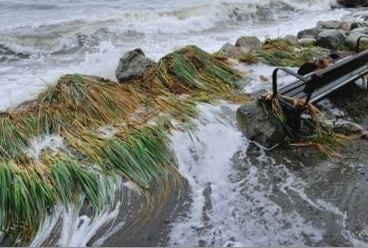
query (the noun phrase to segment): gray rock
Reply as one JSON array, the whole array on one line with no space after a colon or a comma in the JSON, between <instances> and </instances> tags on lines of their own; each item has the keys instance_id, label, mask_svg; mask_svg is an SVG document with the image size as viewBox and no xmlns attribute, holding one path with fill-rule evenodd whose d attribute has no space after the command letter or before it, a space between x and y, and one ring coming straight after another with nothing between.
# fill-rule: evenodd
<instances>
[{"instance_id":1,"label":"gray rock","mask_svg":"<svg viewBox=\"0 0 368 248\"><path fill-rule=\"evenodd\" d=\"M361 22L353 22L350 27L350 30L353 30L359 28L363 28L367 26L363 23Z\"/></svg>"},{"instance_id":2,"label":"gray rock","mask_svg":"<svg viewBox=\"0 0 368 248\"><path fill-rule=\"evenodd\" d=\"M282 39L284 39L288 41L292 44L296 44L297 42L297 37L294 35L287 35Z\"/></svg>"},{"instance_id":3,"label":"gray rock","mask_svg":"<svg viewBox=\"0 0 368 248\"><path fill-rule=\"evenodd\" d=\"M298 31L297 38L299 39L308 37L309 38L316 38L318 34L322 31L320 28L313 28L309 29L306 29L299 32Z\"/></svg>"},{"instance_id":4,"label":"gray rock","mask_svg":"<svg viewBox=\"0 0 368 248\"><path fill-rule=\"evenodd\" d=\"M341 24L341 22L336 20L331 20L329 21L320 21L317 23L317 27L321 29L339 29Z\"/></svg>"},{"instance_id":5,"label":"gray rock","mask_svg":"<svg viewBox=\"0 0 368 248\"><path fill-rule=\"evenodd\" d=\"M297 43L302 46L306 46L315 45L316 43L316 39L312 38L301 38L303 39L299 39Z\"/></svg>"},{"instance_id":6,"label":"gray rock","mask_svg":"<svg viewBox=\"0 0 368 248\"><path fill-rule=\"evenodd\" d=\"M229 42L226 43L222 46L218 52L220 55L226 57L226 58L230 58L234 57L234 50L235 46Z\"/></svg>"},{"instance_id":7,"label":"gray rock","mask_svg":"<svg viewBox=\"0 0 368 248\"><path fill-rule=\"evenodd\" d=\"M343 30L345 32L349 32L351 30L351 26L352 22L350 21L345 21L341 22L339 29Z\"/></svg>"},{"instance_id":8,"label":"gray rock","mask_svg":"<svg viewBox=\"0 0 368 248\"><path fill-rule=\"evenodd\" d=\"M368 5L368 1L366 0L337 0L338 4L339 4L345 7L353 7L366 6Z\"/></svg>"},{"instance_id":9,"label":"gray rock","mask_svg":"<svg viewBox=\"0 0 368 248\"><path fill-rule=\"evenodd\" d=\"M142 77L147 70L152 66L156 66L156 62L151 59L147 58L141 49L138 48L125 53L119 62L119 65L115 73L117 80L122 83L127 82L130 80L136 79Z\"/></svg>"},{"instance_id":10,"label":"gray rock","mask_svg":"<svg viewBox=\"0 0 368 248\"><path fill-rule=\"evenodd\" d=\"M346 40L346 44L351 50L355 51L357 44L357 42L358 38L363 34L361 33L355 32L357 33L352 33L348 36ZM362 38L360 42L360 48L363 49L367 49L368 47L368 38Z\"/></svg>"},{"instance_id":11,"label":"gray rock","mask_svg":"<svg viewBox=\"0 0 368 248\"><path fill-rule=\"evenodd\" d=\"M234 50L234 58L239 60L240 59L244 57L246 55L251 53L249 52L253 51L249 49L250 48L244 47L235 47Z\"/></svg>"},{"instance_id":12,"label":"gray rock","mask_svg":"<svg viewBox=\"0 0 368 248\"><path fill-rule=\"evenodd\" d=\"M364 34L368 34L368 28L366 27L359 27L361 28L357 28L351 31L350 34L357 33Z\"/></svg>"},{"instance_id":13,"label":"gray rock","mask_svg":"<svg viewBox=\"0 0 368 248\"><path fill-rule=\"evenodd\" d=\"M247 52L251 52L253 50L261 47L262 45L261 41L256 37L254 36L243 36L238 39L235 44L235 47L239 47L243 49L243 51Z\"/></svg>"},{"instance_id":14,"label":"gray rock","mask_svg":"<svg viewBox=\"0 0 368 248\"><path fill-rule=\"evenodd\" d=\"M345 43L346 38L344 34L339 30L325 30L318 34L317 39L317 45L324 48L331 49L337 49L342 45Z\"/></svg>"},{"instance_id":15,"label":"gray rock","mask_svg":"<svg viewBox=\"0 0 368 248\"><path fill-rule=\"evenodd\" d=\"M237 110L237 121L240 129L247 138L269 148L277 144L282 143L286 136L286 134L284 130L281 125L274 121L264 110L262 106L255 102L248 104L241 107Z\"/></svg>"}]
</instances>

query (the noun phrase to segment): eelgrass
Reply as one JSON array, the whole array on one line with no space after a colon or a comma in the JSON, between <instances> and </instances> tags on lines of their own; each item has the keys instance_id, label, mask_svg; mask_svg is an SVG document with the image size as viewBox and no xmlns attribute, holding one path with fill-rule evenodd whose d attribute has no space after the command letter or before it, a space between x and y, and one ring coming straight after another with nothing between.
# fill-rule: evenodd
<instances>
[{"instance_id":1,"label":"eelgrass","mask_svg":"<svg viewBox=\"0 0 368 248\"><path fill-rule=\"evenodd\" d=\"M121 85L115 82L97 77L77 74L61 76L56 85L49 87L31 102L0 116L0 231L19 244L25 244L35 233L45 217L57 203L66 206L78 200L80 194L85 195L88 203L96 213L103 207L107 185L102 183L98 177L119 176L135 185L146 197L148 206L154 202L157 195L165 195L164 181L168 178L172 180L177 178L175 158L169 147L168 132L173 128L172 121L187 123L197 115L196 103L201 102L213 102L224 99L236 101L244 99L235 91L242 76L239 72L231 68L223 61L216 58L196 47L190 46L163 57L143 78L128 85ZM59 151L44 150L37 159L28 157L26 152L30 147L31 139L45 136L55 134L64 138L65 148ZM101 135L98 130L110 124L116 131L108 136Z\"/></svg>"},{"instance_id":2,"label":"eelgrass","mask_svg":"<svg viewBox=\"0 0 368 248\"><path fill-rule=\"evenodd\" d=\"M231 68L224 62L207 53L195 46L189 46L164 57L159 61L158 72L158 77L161 83L176 93L187 92L191 90L204 90L210 93L221 93L228 92L230 88L240 88L239 81L241 77L240 72L239 72Z\"/></svg>"},{"instance_id":3,"label":"eelgrass","mask_svg":"<svg viewBox=\"0 0 368 248\"><path fill-rule=\"evenodd\" d=\"M309 46L305 47L292 43L285 39L268 39L261 48L254 51L251 55L247 55L242 61L246 63L248 60L252 63L257 62L261 62L271 66L296 67L298 67L305 63L317 58L319 58L327 55L328 51L319 47L315 46Z\"/></svg>"},{"instance_id":4,"label":"eelgrass","mask_svg":"<svg viewBox=\"0 0 368 248\"><path fill-rule=\"evenodd\" d=\"M342 134L335 132L331 126L320 119L321 111L311 103L305 104L304 100L283 97L285 101L289 101L293 104L295 108L299 108L304 109L305 112L309 114L310 118L309 120L303 119L308 130L300 130L300 133L295 133L289 125L288 119L281 106L278 99L271 96L267 96L266 99L268 101L270 110L268 114L272 115L277 122L284 128L285 132L289 137L288 144L292 147L314 147L322 154L331 159L344 157L339 152L344 144L349 138Z\"/></svg>"},{"instance_id":5,"label":"eelgrass","mask_svg":"<svg viewBox=\"0 0 368 248\"><path fill-rule=\"evenodd\" d=\"M2 230L18 239L26 239L36 232L37 228L42 222L45 216L54 205L61 202L65 204L68 202L72 202L83 192L87 197L92 206L98 207L100 198L98 180L98 174L89 169L78 160L65 154L60 154L56 156L46 155L38 161L33 161L27 164L19 165L12 161L0 161L0 184L2 190L0 200L0 218Z\"/></svg>"},{"instance_id":6,"label":"eelgrass","mask_svg":"<svg viewBox=\"0 0 368 248\"><path fill-rule=\"evenodd\" d=\"M355 119L355 120L360 121L365 117L367 116L368 102L368 95L366 92L362 92L357 98L350 101L346 104L346 109L350 116Z\"/></svg>"}]
</instances>

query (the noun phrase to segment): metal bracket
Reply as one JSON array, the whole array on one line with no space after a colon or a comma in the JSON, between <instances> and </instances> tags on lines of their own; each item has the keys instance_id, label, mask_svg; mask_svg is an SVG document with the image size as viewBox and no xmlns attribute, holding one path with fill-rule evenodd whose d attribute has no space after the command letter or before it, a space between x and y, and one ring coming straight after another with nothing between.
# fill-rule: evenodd
<instances>
[{"instance_id":1,"label":"metal bracket","mask_svg":"<svg viewBox=\"0 0 368 248\"><path fill-rule=\"evenodd\" d=\"M280 67L281 68L276 68L273 72L272 76L273 86L273 96L276 96L278 92L277 81L277 74L279 70L283 71L292 76L293 76L298 79L306 83L308 82L308 79L301 75L291 70L286 68Z\"/></svg>"}]
</instances>

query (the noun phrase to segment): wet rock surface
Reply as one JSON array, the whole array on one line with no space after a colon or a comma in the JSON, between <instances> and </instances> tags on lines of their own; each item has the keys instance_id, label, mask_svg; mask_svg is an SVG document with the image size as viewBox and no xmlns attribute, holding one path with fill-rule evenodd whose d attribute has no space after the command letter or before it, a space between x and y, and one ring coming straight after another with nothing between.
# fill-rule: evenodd
<instances>
[{"instance_id":1,"label":"wet rock surface","mask_svg":"<svg viewBox=\"0 0 368 248\"><path fill-rule=\"evenodd\" d=\"M297 37L298 39L305 38L316 38L318 34L323 30L319 28L312 28L310 29L306 29L299 32L298 31Z\"/></svg>"},{"instance_id":2,"label":"wet rock surface","mask_svg":"<svg viewBox=\"0 0 368 248\"><path fill-rule=\"evenodd\" d=\"M241 37L236 41L235 46L236 47L240 47L246 49L250 51L255 49L261 47L262 43L261 42L257 37L253 36L243 36L245 37Z\"/></svg>"},{"instance_id":3,"label":"wet rock surface","mask_svg":"<svg viewBox=\"0 0 368 248\"><path fill-rule=\"evenodd\" d=\"M264 109L260 104L255 103L251 103L240 107L237 111L237 119L240 129L243 133L248 139L256 142L263 146L270 148L282 142L285 137L284 129L268 115L266 113Z\"/></svg>"},{"instance_id":4,"label":"wet rock surface","mask_svg":"<svg viewBox=\"0 0 368 248\"><path fill-rule=\"evenodd\" d=\"M341 22L336 20L332 20L330 21L320 21L317 23L317 27L321 29L339 29L341 25Z\"/></svg>"},{"instance_id":5,"label":"wet rock surface","mask_svg":"<svg viewBox=\"0 0 368 248\"><path fill-rule=\"evenodd\" d=\"M318 46L329 49L331 49L335 50L342 46L345 42L346 37L345 36L340 30L324 30L317 35L317 39L316 41Z\"/></svg>"},{"instance_id":6,"label":"wet rock surface","mask_svg":"<svg viewBox=\"0 0 368 248\"><path fill-rule=\"evenodd\" d=\"M346 40L346 45L351 49L355 49L357 46L357 42L359 38L360 38L362 34L358 32L357 33L353 33L348 36ZM360 42L360 47L363 48L368 48L368 38L362 38Z\"/></svg>"},{"instance_id":7,"label":"wet rock surface","mask_svg":"<svg viewBox=\"0 0 368 248\"><path fill-rule=\"evenodd\" d=\"M235 46L229 42L226 43L222 46L218 52L218 54L227 58L228 58L234 57L234 52Z\"/></svg>"},{"instance_id":8,"label":"wet rock surface","mask_svg":"<svg viewBox=\"0 0 368 248\"><path fill-rule=\"evenodd\" d=\"M338 0L337 2L341 5L345 7L349 7L350 8L355 7L366 6L368 5L368 1L366 0Z\"/></svg>"},{"instance_id":9,"label":"wet rock surface","mask_svg":"<svg viewBox=\"0 0 368 248\"><path fill-rule=\"evenodd\" d=\"M118 81L121 83L129 82L131 80L137 79L143 76L146 71L152 66L153 66L157 63L151 59L146 57L144 53L141 49L134 49L124 54L122 58L120 59L118 67L115 74Z\"/></svg>"}]
</instances>

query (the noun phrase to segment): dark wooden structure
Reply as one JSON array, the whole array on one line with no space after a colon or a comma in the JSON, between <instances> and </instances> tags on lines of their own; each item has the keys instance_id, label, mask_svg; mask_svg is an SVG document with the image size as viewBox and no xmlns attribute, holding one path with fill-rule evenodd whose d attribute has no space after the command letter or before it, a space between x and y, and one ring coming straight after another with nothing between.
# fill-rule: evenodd
<instances>
[{"instance_id":1,"label":"dark wooden structure","mask_svg":"<svg viewBox=\"0 0 368 248\"><path fill-rule=\"evenodd\" d=\"M357 53L341 60L331 65L324 69L316 71L304 76L298 74L286 68L279 68L275 69L272 76L273 98L278 98L281 106L288 120L290 127L295 131L299 131L301 121L300 117L308 103L316 103L325 98L335 91L361 78L368 75L368 50L361 52L359 50L361 38L368 38L368 36L361 36L357 41ZM283 87L278 88L278 72L281 70L296 78L297 80ZM294 105L293 102L286 99L298 99L304 101L304 106Z\"/></svg>"}]
</instances>

